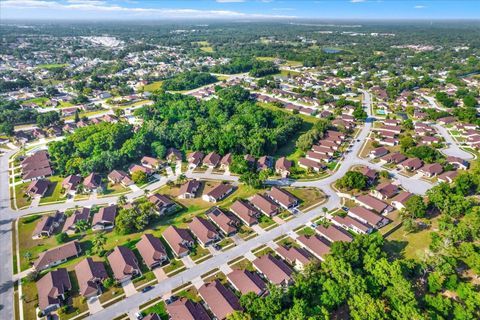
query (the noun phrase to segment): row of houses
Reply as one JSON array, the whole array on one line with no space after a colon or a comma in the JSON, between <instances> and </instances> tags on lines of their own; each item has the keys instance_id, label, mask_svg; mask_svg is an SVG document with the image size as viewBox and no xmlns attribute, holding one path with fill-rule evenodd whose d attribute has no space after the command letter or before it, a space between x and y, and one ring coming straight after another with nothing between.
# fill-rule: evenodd
<instances>
[{"instance_id":1,"label":"row of houses","mask_svg":"<svg viewBox=\"0 0 480 320\"><path fill-rule=\"evenodd\" d=\"M307 151L306 156L299 159L298 162L299 167L317 172L324 170L326 166L325 164L332 161L336 152L338 152L340 145L344 142L346 138L346 134L336 131L328 130L325 135L323 139L319 140L316 145L313 145L310 151Z\"/></svg>"}]
</instances>

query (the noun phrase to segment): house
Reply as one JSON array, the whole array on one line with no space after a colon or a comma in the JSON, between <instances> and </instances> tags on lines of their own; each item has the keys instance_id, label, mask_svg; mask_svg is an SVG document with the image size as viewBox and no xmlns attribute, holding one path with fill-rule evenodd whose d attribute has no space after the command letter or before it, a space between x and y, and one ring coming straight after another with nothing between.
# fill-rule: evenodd
<instances>
[{"instance_id":1,"label":"house","mask_svg":"<svg viewBox=\"0 0 480 320\"><path fill-rule=\"evenodd\" d=\"M282 157L278 159L275 164L275 172L280 175L284 178L288 177L290 174L290 169L292 166L292 161L288 160L284 157Z\"/></svg>"},{"instance_id":2,"label":"house","mask_svg":"<svg viewBox=\"0 0 480 320\"><path fill-rule=\"evenodd\" d=\"M370 158L375 159L384 156L389 153L389 150L384 147L380 147L373 149L370 153Z\"/></svg>"},{"instance_id":3,"label":"house","mask_svg":"<svg viewBox=\"0 0 480 320\"><path fill-rule=\"evenodd\" d=\"M47 314L55 310L60 307L63 302L67 297L67 292L71 290L72 286L70 280L67 270L64 268L59 268L48 273L39 280L36 283L38 295L38 305L39 309L44 313L42 314Z\"/></svg>"},{"instance_id":4,"label":"house","mask_svg":"<svg viewBox=\"0 0 480 320\"><path fill-rule=\"evenodd\" d=\"M373 210L381 214L386 213L387 213L393 210L393 208L391 207L386 203L380 200L369 195L361 195L357 197L356 196L355 201L358 203L371 210Z\"/></svg>"},{"instance_id":5,"label":"house","mask_svg":"<svg viewBox=\"0 0 480 320\"><path fill-rule=\"evenodd\" d=\"M347 232L342 228L340 228L334 225L331 225L327 227L320 225L316 228L316 232L330 242L338 242L336 241L351 242L354 238Z\"/></svg>"},{"instance_id":6,"label":"house","mask_svg":"<svg viewBox=\"0 0 480 320\"><path fill-rule=\"evenodd\" d=\"M143 320L161 320L160 315L159 317L157 313L150 313L146 315L143 318Z\"/></svg>"},{"instance_id":7,"label":"house","mask_svg":"<svg viewBox=\"0 0 480 320\"><path fill-rule=\"evenodd\" d=\"M94 214L92 221L92 230L96 231L99 230L106 230L111 229L113 228L115 224L115 220L117 212L117 206L115 205L111 205L107 207L102 207L98 212Z\"/></svg>"},{"instance_id":8,"label":"house","mask_svg":"<svg viewBox=\"0 0 480 320\"><path fill-rule=\"evenodd\" d=\"M371 169L368 167L363 167L360 171L360 173L366 177L367 177L368 181L367 181L370 185L374 183L378 176L378 172L375 170Z\"/></svg>"},{"instance_id":9,"label":"house","mask_svg":"<svg viewBox=\"0 0 480 320\"><path fill-rule=\"evenodd\" d=\"M316 260L316 258L306 249L301 247L280 245L279 247L275 249L279 256L285 260L295 269L299 271L303 270L306 265Z\"/></svg>"},{"instance_id":10,"label":"house","mask_svg":"<svg viewBox=\"0 0 480 320\"><path fill-rule=\"evenodd\" d=\"M320 172L320 171L325 169L327 167L322 164L313 160L305 158L301 157L303 158L299 158L298 163L299 167L303 168L307 170L311 170L316 172Z\"/></svg>"},{"instance_id":11,"label":"house","mask_svg":"<svg viewBox=\"0 0 480 320\"><path fill-rule=\"evenodd\" d=\"M102 261L94 261L90 256L78 263L75 267L75 272L78 282L79 288L79 292L82 296L87 298L91 297L96 296L101 292L101 282L108 278L108 274Z\"/></svg>"},{"instance_id":12,"label":"house","mask_svg":"<svg viewBox=\"0 0 480 320\"><path fill-rule=\"evenodd\" d=\"M395 185L387 181L380 184L373 190L371 191L371 195L381 200L385 200L394 197L399 191L398 186Z\"/></svg>"},{"instance_id":13,"label":"house","mask_svg":"<svg viewBox=\"0 0 480 320\"><path fill-rule=\"evenodd\" d=\"M176 206L175 202L171 200L168 196L162 195L158 193L156 193L148 197L148 201L153 204L160 215L161 215L172 212L176 210Z\"/></svg>"},{"instance_id":14,"label":"house","mask_svg":"<svg viewBox=\"0 0 480 320\"><path fill-rule=\"evenodd\" d=\"M438 163L434 163L430 164L427 164L422 167L422 168L418 170L425 176L430 178L438 175L442 173L443 171L443 166Z\"/></svg>"},{"instance_id":15,"label":"house","mask_svg":"<svg viewBox=\"0 0 480 320\"><path fill-rule=\"evenodd\" d=\"M205 219L201 217L193 217L192 221L188 224L188 228L204 248L211 244L221 239L219 232L216 230L214 225L210 221Z\"/></svg>"},{"instance_id":16,"label":"house","mask_svg":"<svg viewBox=\"0 0 480 320\"><path fill-rule=\"evenodd\" d=\"M246 225L251 226L258 223L258 217L260 213L254 206L247 201L240 199L234 202L230 208L231 213L232 212L246 224Z\"/></svg>"},{"instance_id":17,"label":"house","mask_svg":"<svg viewBox=\"0 0 480 320\"><path fill-rule=\"evenodd\" d=\"M96 173L91 173L84 179L83 183L85 190L89 192L97 192L102 186L102 179L100 175Z\"/></svg>"},{"instance_id":18,"label":"house","mask_svg":"<svg viewBox=\"0 0 480 320\"><path fill-rule=\"evenodd\" d=\"M195 180L190 180L183 184L180 188L178 198L185 199L195 198L197 192L201 185L200 181L193 179Z\"/></svg>"},{"instance_id":19,"label":"house","mask_svg":"<svg viewBox=\"0 0 480 320\"><path fill-rule=\"evenodd\" d=\"M169 148L166 153L166 158L168 162L172 162L181 161L183 157L181 152L178 150L174 148Z\"/></svg>"},{"instance_id":20,"label":"house","mask_svg":"<svg viewBox=\"0 0 480 320\"><path fill-rule=\"evenodd\" d=\"M69 175L69 176L65 178L62 182L62 187L65 191L65 194L71 194L75 192L79 184L81 183L82 177L78 175Z\"/></svg>"},{"instance_id":21,"label":"house","mask_svg":"<svg viewBox=\"0 0 480 320\"><path fill-rule=\"evenodd\" d=\"M87 221L88 223L90 216L90 210L91 209L83 207L85 208L75 210L66 220L63 227L62 232L65 232L69 234L72 234L76 232L76 224L80 221Z\"/></svg>"},{"instance_id":22,"label":"house","mask_svg":"<svg viewBox=\"0 0 480 320\"><path fill-rule=\"evenodd\" d=\"M140 241L135 245L142 258L144 262L149 269L152 269L163 264L164 262L168 261L168 256L165 248L162 243L160 239L156 237L151 234L146 233L141 236Z\"/></svg>"},{"instance_id":23,"label":"house","mask_svg":"<svg viewBox=\"0 0 480 320\"><path fill-rule=\"evenodd\" d=\"M53 216L48 215L44 215L41 219L37 224L32 234L32 239L39 239L44 237L48 237L52 236L56 228L58 228L60 224L64 221L64 214L58 211L57 211L55 215Z\"/></svg>"},{"instance_id":24,"label":"house","mask_svg":"<svg viewBox=\"0 0 480 320\"><path fill-rule=\"evenodd\" d=\"M449 171L441 174L437 177L439 182L452 183L458 174L459 174L458 171Z\"/></svg>"},{"instance_id":25,"label":"house","mask_svg":"<svg viewBox=\"0 0 480 320\"><path fill-rule=\"evenodd\" d=\"M251 292L255 293L258 296L262 296L266 292L267 288L265 283L257 273L246 270L241 270L235 269L227 275L227 279L237 291L238 291L243 295L247 294Z\"/></svg>"},{"instance_id":26,"label":"house","mask_svg":"<svg viewBox=\"0 0 480 320\"><path fill-rule=\"evenodd\" d=\"M285 286L291 284L293 281L292 274L293 276L293 271L284 261L277 258L270 254L268 254L258 258L253 261L254 266L260 274L261 274L274 285L278 285Z\"/></svg>"},{"instance_id":27,"label":"house","mask_svg":"<svg viewBox=\"0 0 480 320\"><path fill-rule=\"evenodd\" d=\"M201 304L185 298L182 297L177 300L165 306L170 320L211 320L211 319L207 312ZM147 318L143 318L144 320Z\"/></svg>"},{"instance_id":28,"label":"house","mask_svg":"<svg viewBox=\"0 0 480 320\"><path fill-rule=\"evenodd\" d=\"M270 217L274 216L275 215L279 213L280 207L268 197L264 196L260 194L256 194L251 200L251 202L255 208L256 207L261 212L266 215Z\"/></svg>"},{"instance_id":29,"label":"house","mask_svg":"<svg viewBox=\"0 0 480 320\"><path fill-rule=\"evenodd\" d=\"M328 253L330 252L330 243L325 239L317 235L308 236L304 235L303 235L298 238L297 239L298 242L302 244L311 252L312 252L315 257L323 261Z\"/></svg>"},{"instance_id":30,"label":"house","mask_svg":"<svg viewBox=\"0 0 480 320\"><path fill-rule=\"evenodd\" d=\"M194 241L187 229L183 229L175 227L176 226L171 225L164 231L162 235L165 240L172 250L175 255L180 258L188 255L190 248L194 246Z\"/></svg>"},{"instance_id":31,"label":"house","mask_svg":"<svg viewBox=\"0 0 480 320\"><path fill-rule=\"evenodd\" d=\"M187 160L190 165L197 166L201 163L204 156L204 154L203 153L198 151L194 151L187 156Z\"/></svg>"},{"instance_id":32,"label":"house","mask_svg":"<svg viewBox=\"0 0 480 320\"><path fill-rule=\"evenodd\" d=\"M231 165L233 158L232 154L231 153L227 153L227 154L223 156L220 162L220 169L224 170L228 170L230 165Z\"/></svg>"},{"instance_id":33,"label":"house","mask_svg":"<svg viewBox=\"0 0 480 320\"><path fill-rule=\"evenodd\" d=\"M446 125L452 123L456 121L455 117L451 116L447 116L449 117L445 117L437 119L437 123L441 125Z\"/></svg>"},{"instance_id":34,"label":"house","mask_svg":"<svg viewBox=\"0 0 480 320\"><path fill-rule=\"evenodd\" d=\"M28 157L21 161L22 180L27 181L31 181L46 178L44 177L52 176L53 172L47 151L43 150L36 152L32 155Z\"/></svg>"},{"instance_id":35,"label":"house","mask_svg":"<svg viewBox=\"0 0 480 320\"><path fill-rule=\"evenodd\" d=\"M318 153L311 151L307 151L306 155L306 159L320 163L321 161L330 162L332 161L332 157L330 155Z\"/></svg>"},{"instance_id":36,"label":"house","mask_svg":"<svg viewBox=\"0 0 480 320\"><path fill-rule=\"evenodd\" d=\"M406 160L407 158L406 156L398 152L394 152L386 155L381 158L381 160L387 162L387 163L391 163L398 164Z\"/></svg>"},{"instance_id":37,"label":"house","mask_svg":"<svg viewBox=\"0 0 480 320\"><path fill-rule=\"evenodd\" d=\"M81 252L80 244L76 241L72 241L57 247L50 249L39 254L39 256L35 262L33 266L36 271L39 271L53 267L62 263L73 257L78 257Z\"/></svg>"},{"instance_id":38,"label":"house","mask_svg":"<svg viewBox=\"0 0 480 320\"><path fill-rule=\"evenodd\" d=\"M299 199L284 189L278 188L274 186L271 189L267 194L270 199L271 199L282 207L286 209L290 209L298 205L299 203Z\"/></svg>"},{"instance_id":39,"label":"house","mask_svg":"<svg viewBox=\"0 0 480 320\"><path fill-rule=\"evenodd\" d=\"M367 209L363 207L358 206L356 207L351 208L348 212L348 216L350 216L363 223L369 225L374 228L378 229L384 226L390 222L390 220Z\"/></svg>"},{"instance_id":40,"label":"house","mask_svg":"<svg viewBox=\"0 0 480 320\"><path fill-rule=\"evenodd\" d=\"M221 160L221 156L214 152L210 152L210 153L206 155L202 162L202 164L211 168L215 168L220 162Z\"/></svg>"},{"instance_id":41,"label":"house","mask_svg":"<svg viewBox=\"0 0 480 320\"><path fill-rule=\"evenodd\" d=\"M147 156L145 156L141 158L140 162L142 166L150 169L155 171L161 168L162 164L162 163L159 159Z\"/></svg>"},{"instance_id":42,"label":"house","mask_svg":"<svg viewBox=\"0 0 480 320\"><path fill-rule=\"evenodd\" d=\"M399 167L405 170L412 171L414 171L420 169L423 165L423 161L418 158L408 158L408 159L404 161L399 164Z\"/></svg>"},{"instance_id":43,"label":"house","mask_svg":"<svg viewBox=\"0 0 480 320\"><path fill-rule=\"evenodd\" d=\"M353 232L361 234L368 234L372 232L373 228L349 216L344 217L338 216L334 216L331 220L333 224L342 228L353 231Z\"/></svg>"},{"instance_id":44,"label":"house","mask_svg":"<svg viewBox=\"0 0 480 320\"><path fill-rule=\"evenodd\" d=\"M400 210L405 209L405 205L408 199L414 195L413 193L403 191L400 193L392 199L391 204L394 207L398 210Z\"/></svg>"},{"instance_id":45,"label":"house","mask_svg":"<svg viewBox=\"0 0 480 320\"><path fill-rule=\"evenodd\" d=\"M134 183L130 176L124 171L122 170L114 170L108 174L107 179L113 184L120 184L125 187L132 185Z\"/></svg>"},{"instance_id":46,"label":"house","mask_svg":"<svg viewBox=\"0 0 480 320\"><path fill-rule=\"evenodd\" d=\"M209 219L221 230L224 235L228 236L232 235L236 233L239 225L239 221L233 216L226 213L218 207L213 207L207 211L206 214Z\"/></svg>"},{"instance_id":47,"label":"house","mask_svg":"<svg viewBox=\"0 0 480 320\"><path fill-rule=\"evenodd\" d=\"M272 168L273 164L273 158L269 156L261 156L257 161L257 169L258 171Z\"/></svg>"},{"instance_id":48,"label":"house","mask_svg":"<svg viewBox=\"0 0 480 320\"><path fill-rule=\"evenodd\" d=\"M211 202L215 203L224 199L225 198L234 191L234 187L230 184L226 183L221 183L212 189L207 193L202 195L202 199L205 201Z\"/></svg>"},{"instance_id":49,"label":"house","mask_svg":"<svg viewBox=\"0 0 480 320\"><path fill-rule=\"evenodd\" d=\"M134 276L141 275L141 271L138 265L138 262L132 250L127 247L123 246L116 246L112 252L108 254L107 259L112 270L115 280L120 283L129 280Z\"/></svg>"},{"instance_id":50,"label":"house","mask_svg":"<svg viewBox=\"0 0 480 320\"><path fill-rule=\"evenodd\" d=\"M129 166L129 173L133 175L137 171L145 173L148 176L154 173L155 172L151 169L142 165L134 164L133 164Z\"/></svg>"},{"instance_id":51,"label":"house","mask_svg":"<svg viewBox=\"0 0 480 320\"><path fill-rule=\"evenodd\" d=\"M49 181L45 179L38 179L40 180L35 180L31 182L25 191L25 194L32 198L37 197L43 197L47 191L50 185Z\"/></svg>"},{"instance_id":52,"label":"house","mask_svg":"<svg viewBox=\"0 0 480 320\"><path fill-rule=\"evenodd\" d=\"M453 156L449 156L446 158L446 162L454 166L455 169L460 169L464 170L468 169L469 165L469 162L458 157Z\"/></svg>"},{"instance_id":53,"label":"house","mask_svg":"<svg viewBox=\"0 0 480 320\"><path fill-rule=\"evenodd\" d=\"M214 280L213 282L204 284L199 288L198 292L200 296L204 301L217 320L224 320L229 315L236 311L241 311L242 309L240 302L236 295L229 289L224 286L219 280Z\"/></svg>"}]
</instances>

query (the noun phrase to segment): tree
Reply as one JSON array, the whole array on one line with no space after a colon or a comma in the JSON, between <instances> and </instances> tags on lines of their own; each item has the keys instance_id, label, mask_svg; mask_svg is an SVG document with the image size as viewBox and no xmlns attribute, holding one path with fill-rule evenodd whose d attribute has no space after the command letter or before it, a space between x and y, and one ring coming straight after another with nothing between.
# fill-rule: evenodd
<instances>
[{"instance_id":1,"label":"tree","mask_svg":"<svg viewBox=\"0 0 480 320\"><path fill-rule=\"evenodd\" d=\"M424 217L426 213L427 207L422 197L418 195L412 195L405 203L405 210L408 216L412 218L420 218Z\"/></svg>"},{"instance_id":2,"label":"tree","mask_svg":"<svg viewBox=\"0 0 480 320\"><path fill-rule=\"evenodd\" d=\"M77 110L76 108L74 118L74 122L77 123L81 120L80 119L78 108Z\"/></svg>"},{"instance_id":3,"label":"tree","mask_svg":"<svg viewBox=\"0 0 480 320\"><path fill-rule=\"evenodd\" d=\"M415 140L409 135L408 135L400 138L399 142L400 148L402 152L405 152L411 148L415 146Z\"/></svg>"},{"instance_id":4,"label":"tree","mask_svg":"<svg viewBox=\"0 0 480 320\"><path fill-rule=\"evenodd\" d=\"M58 112L56 111L51 111L43 113L39 113L36 120L37 124L40 128L45 128L52 125L58 124L60 121L60 116Z\"/></svg>"},{"instance_id":5,"label":"tree","mask_svg":"<svg viewBox=\"0 0 480 320\"><path fill-rule=\"evenodd\" d=\"M132 176L132 180L133 180L135 184L143 184L147 183L147 176L145 172L138 170L134 172L133 172Z\"/></svg>"},{"instance_id":6,"label":"tree","mask_svg":"<svg viewBox=\"0 0 480 320\"><path fill-rule=\"evenodd\" d=\"M64 232L60 233L55 236L56 241L58 244L62 244L68 241L69 240L69 236Z\"/></svg>"},{"instance_id":7,"label":"tree","mask_svg":"<svg viewBox=\"0 0 480 320\"><path fill-rule=\"evenodd\" d=\"M240 176L240 181L244 183L249 186L254 187L252 188L258 189L262 186L262 182L259 178L259 173L249 171L244 173Z\"/></svg>"},{"instance_id":8,"label":"tree","mask_svg":"<svg viewBox=\"0 0 480 320\"><path fill-rule=\"evenodd\" d=\"M352 114L355 119L358 120L362 120L362 121L366 120L368 116L366 112L361 105L355 108Z\"/></svg>"},{"instance_id":9,"label":"tree","mask_svg":"<svg viewBox=\"0 0 480 320\"><path fill-rule=\"evenodd\" d=\"M98 232L100 233L96 233L94 238L93 239L93 247L92 249L93 253L94 253L101 256L103 254L104 250L104 246L106 243L107 239L105 233L106 232Z\"/></svg>"},{"instance_id":10,"label":"tree","mask_svg":"<svg viewBox=\"0 0 480 320\"><path fill-rule=\"evenodd\" d=\"M359 172L355 171L348 171L343 177L338 180L337 181L337 186L342 189L352 190L353 189L362 190L366 188L368 179L364 175Z\"/></svg>"},{"instance_id":11,"label":"tree","mask_svg":"<svg viewBox=\"0 0 480 320\"><path fill-rule=\"evenodd\" d=\"M123 205L125 205L127 203L127 199L125 195L120 195L118 199L118 204Z\"/></svg>"},{"instance_id":12,"label":"tree","mask_svg":"<svg viewBox=\"0 0 480 320\"><path fill-rule=\"evenodd\" d=\"M83 234L90 228L90 222L89 224L88 220L79 220L75 225L76 232Z\"/></svg>"}]
</instances>

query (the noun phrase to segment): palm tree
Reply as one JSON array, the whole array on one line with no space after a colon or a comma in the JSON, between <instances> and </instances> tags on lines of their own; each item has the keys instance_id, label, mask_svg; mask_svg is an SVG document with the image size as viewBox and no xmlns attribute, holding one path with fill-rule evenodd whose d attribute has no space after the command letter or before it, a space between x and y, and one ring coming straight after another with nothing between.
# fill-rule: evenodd
<instances>
[{"instance_id":1,"label":"palm tree","mask_svg":"<svg viewBox=\"0 0 480 320\"><path fill-rule=\"evenodd\" d=\"M104 246L107 240L106 235L105 237L105 232L101 232L96 234L92 242L93 242L93 250L96 254L100 254L104 249Z\"/></svg>"},{"instance_id":2,"label":"palm tree","mask_svg":"<svg viewBox=\"0 0 480 320\"><path fill-rule=\"evenodd\" d=\"M125 205L127 201L127 199L125 195L121 195L120 197L119 195L118 202L121 205Z\"/></svg>"},{"instance_id":3,"label":"palm tree","mask_svg":"<svg viewBox=\"0 0 480 320\"><path fill-rule=\"evenodd\" d=\"M75 224L75 228L77 232L79 232L83 235L90 227L88 220L80 220Z\"/></svg>"}]
</instances>

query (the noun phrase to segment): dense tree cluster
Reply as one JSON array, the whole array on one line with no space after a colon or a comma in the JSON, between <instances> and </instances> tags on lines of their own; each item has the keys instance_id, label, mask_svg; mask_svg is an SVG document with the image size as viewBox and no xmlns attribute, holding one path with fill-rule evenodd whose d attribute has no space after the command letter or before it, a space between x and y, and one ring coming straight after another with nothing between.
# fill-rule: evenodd
<instances>
[{"instance_id":1,"label":"dense tree cluster","mask_svg":"<svg viewBox=\"0 0 480 320\"><path fill-rule=\"evenodd\" d=\"M37 111L30 109L24 109L20 110L20 106L17 102L9 101L0 99L0 133L11 134L13 133L14 125L19 124L31 122L35 121L37 117Z\"/></svg>"},{"instance_id":2,"label":"dense tree cluster","mask_svg":"<svg viewBox=\"0 0 480 320\"><path fill-rule=\"evenodd\" d=\"M208 73L197 72L193 71L189 71L187 72L181 73L172 78L167 79L163 82L162 87L165 90L177 91L182 90L188 90L196 88L213 83L217 81L216 77Z\"/></svg>"},{"instance_id":3,"label":"dense tree cluster","mask_svg":"<svg viewBox=\"0 0 480 320\"><path fill-rule=\"evenodd\" d=\"M338 188L342 189L353 190L351 189L361 190L365 189L367 186L367 177L357 171L348 171L343 177L337 180L336 185Z\"/></svg>"}]
</instances>

